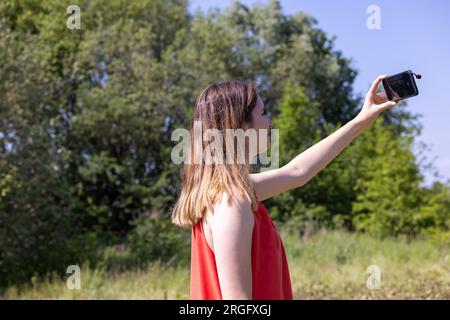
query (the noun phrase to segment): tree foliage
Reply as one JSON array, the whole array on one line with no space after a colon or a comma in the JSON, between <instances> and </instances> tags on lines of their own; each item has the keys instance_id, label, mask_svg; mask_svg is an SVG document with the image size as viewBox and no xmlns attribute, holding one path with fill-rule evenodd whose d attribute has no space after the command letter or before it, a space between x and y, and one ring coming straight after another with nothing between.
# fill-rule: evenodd
<instances>
[{"instance_id":1,"label":"tree foliage","mask_svg":"<svg viewBox=\"0 0 450 320\"><path fill-rule=\"evenodd\" d=\"M334 39L318 28L314 19L303 12L290 16L283 14L278 0L251 7L236 2L224 11L189 12L186 0L109 0L79 1L81 12L81 30L71 30L66 27L68 1L5 0L0 3L0 282L27 280L32 274L55 270L64 273L67 265L91 258L100 246L130 241L141 251L155 241L143 230L147 228L173 234L167 224L141 218L152 215L167 220L167 211L175 199L179 185L179 167L170 162L171 133L175 128L188 126L195 98L211 82L228 79L250 79L255 81L265 104L281 133L281 156L285 162L354 117L358 111L361 99L353 92L352 85L357 73L350 59L334 48ZM399 108L385 115L383 121L342 154L306 186L271 200L274 216L282 221L298 215L332 227L337 217L349 228L386 234L415 233L422 229L433 230L448 229L448 187L444 185L426 191L418 185L420 179L409 142L402 135L414 136L420 127L417 116ZM158 246L176 248L172 240L156 241Z\"/></svg>"}]
</instances>

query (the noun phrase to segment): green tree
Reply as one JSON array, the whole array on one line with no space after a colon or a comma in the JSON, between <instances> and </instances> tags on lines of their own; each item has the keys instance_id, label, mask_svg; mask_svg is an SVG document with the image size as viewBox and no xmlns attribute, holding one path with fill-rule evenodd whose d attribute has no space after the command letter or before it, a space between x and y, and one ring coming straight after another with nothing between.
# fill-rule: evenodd
<instances>
[{"instance_id":1,"label":"green tree","mask_svg":"<svg viewBox=\"0 0 450 320\"><path fill-rule=\"evenodd\" d=\"M304 215L303 206L310 207L315 211L314 216L307 218L323 226L333 226L334 216L348 216L351 211L351 205L354 195L352 186L358 174L351 165L351 156L344 154L339 156L323 171L301 188L295 189L269 200L271 207L276 214L278 219L285 220L293 216ZM321 118L320 110L312 107L302 88L294 86L288 82L285 88L283 97L278 106L278 114L274 121L274 127L280 129L280 163L284 165L297 155L319 141L322 136L318 124ZM297 202L303 203L295 210ZM331 131L331 126L327 125L326 129ZM316 210L317 205L322 209ZM349 228L352 224L346 223Z\"/></svg>"},{"instance_id":2,"label":"green tree","mask_svg":"<svg viewBox=\"0 0 450 320\"><path fill-rule=\"evenodd\" d=\"M360 163L362 177L355 186L357 198L353 204L354 224L358 230L362 230L382 236L404 234L411 236L417 234L417 221L413 218L421 209L424 204L424 191L420 186L423 178L420 174L415 157L411 149L413 139L409 136L397 136L391 127L383 126L383 119L378 119L372 128L364 133L359 142L359 147L364 148L364 157Z\"/></svg>"},{"instance_id":3,"label":"green tree","mask_svg":"<svg viewBox=\"0 0 450 320\"><path fill-rule=\"evenodd\" d=\"M282 161L286 161L341 126L357 113L360 102L352 87L356 74L351 61L334 48L334 39L318 28L314 19L303 12L291 16L283 14L279 1L271 0L265 5L247 6L237 2L225 10L189 13L186 0L98 0L77 2L81 10L81 30L69 30L66 26L68 1L34 0L2 0L0 4L0 269L3 279L10 281L28 279L33 272L42 273L52 270L63 272L69 259L84 259L83 253L102 245L129 241L130 231L142 236L146 227L152 229L153 224L139 228L140 217L149 215L165 219L179 188L179 167L170 162L171 133L175 128L188 126L195 99L204 87L212 82L229 79L250 79L256 82L267 108L281 130ZM362 176L358 163L373 151L358 147L348 149L305 187L273 200L275 217L282 219L308 211L305 217L330 226L336 214L342 214L347 224L352 227L351 209L357 193L353 187ZM408 110L399 108L385 115L385 124L391 126L396 135L415 134L416 118ZM425 217L435 210L431 202L420 214ZM144 238L145 245L152 242L151 238ZM365 177L365 181L377 178Z\"/></svg>"}]
</instances>

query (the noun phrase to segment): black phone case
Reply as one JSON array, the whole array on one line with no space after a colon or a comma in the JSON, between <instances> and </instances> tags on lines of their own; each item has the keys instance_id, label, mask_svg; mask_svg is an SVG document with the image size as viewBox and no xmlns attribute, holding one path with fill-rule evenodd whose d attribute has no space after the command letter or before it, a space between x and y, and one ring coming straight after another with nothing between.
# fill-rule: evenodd
<instances>
[{"instance_id":1,"label":"black phone case","mask_svg":"<svg viewBox=\"0 0 450 320\"><path fill-rule=\"evenodd\" d=\"M399 76L406 73L411 82L413 86L414 92L413 94L401 97L395 101L399 101L415 96L417 96L419 93L414 77L413 72L409 70L387 77L382 80L383 86L385 90L387 96L390 101L394 100L394 94L388 83L389 79L391 79Z\"/></svg>"}]
</instances>

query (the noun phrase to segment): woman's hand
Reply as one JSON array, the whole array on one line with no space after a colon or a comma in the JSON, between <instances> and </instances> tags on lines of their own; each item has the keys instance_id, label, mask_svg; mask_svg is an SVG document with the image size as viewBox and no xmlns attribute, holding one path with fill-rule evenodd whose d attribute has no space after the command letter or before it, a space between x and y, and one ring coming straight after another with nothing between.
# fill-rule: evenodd
<instances>
[{"instance_id":1,"label":"woman's hand","mask_svg":"<svg viewBox=\"0 0 450 320\"><path fill-rule=\"evenodd\" d=\"M376 93L377 89L380 83L387 75L381 75L373 82L369 91L366 95L365 101L363 106L360 112L355 118L356 121L362 124L364 128L370 127L374 122L380 113L395 106L397 102L391 101L387 101L387 97L385 93Z\"/></svg>"}]
</instances>

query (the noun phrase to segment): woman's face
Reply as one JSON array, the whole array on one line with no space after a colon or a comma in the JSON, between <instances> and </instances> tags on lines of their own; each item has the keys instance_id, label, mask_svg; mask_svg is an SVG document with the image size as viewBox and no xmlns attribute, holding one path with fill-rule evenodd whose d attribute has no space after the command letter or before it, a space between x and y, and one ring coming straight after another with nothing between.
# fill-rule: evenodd
<instances>
[{"instance_id":1,"label":"woman's face","mask_svg":"<svg viewBox=\"0 0 450 320\"><path fill-rule=\"evenodd\" d=\"M270 146L270 129L272 126L272 121L268 117L264 109L264 105L260 97L258 96L256 105L252 112L252 118L253 126L251 127L257 130L258 144L259 148L257 153L262 153L266 151ZM260 145L260 141L259 136L260 136L259 129L267 129L267 143L263 145Z\"/></svg>"}]
</instances>

